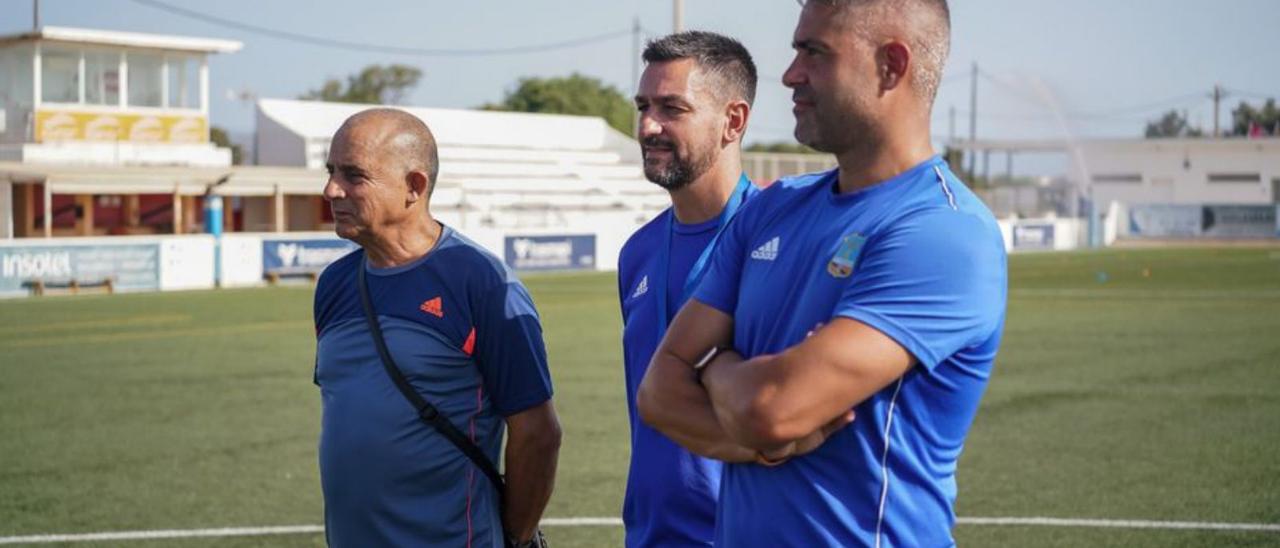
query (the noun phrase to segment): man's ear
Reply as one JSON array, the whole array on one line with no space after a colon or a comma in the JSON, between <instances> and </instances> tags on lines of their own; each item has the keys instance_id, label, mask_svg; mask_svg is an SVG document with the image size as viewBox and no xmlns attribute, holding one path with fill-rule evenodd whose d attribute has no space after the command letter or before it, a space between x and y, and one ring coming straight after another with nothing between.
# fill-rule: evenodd
<instances>
[{"instance_id":1,"label":"man's ear","mask_svg":"<svg viewBox=\"0 0 1280 548\"><path fill-rule=\"evenodd\" d=\"M877 67L881 93L887 92L896 88L904 82L913 60L910 48L904 43L897 41L891 41L881 46L877 55Z\"/></svg>"},{"instance_id":2,"label":"man's ear","mask_svg":"<svg viewBox=\"0 0 1280 548\"><path fill-rule=\"evenodd\" d=\"M750 105L745 100L735 100L728 103L725 107L725 113L727 121L723 133L722 138L726 143L741 142L746 131L751 109Z\"/></svg>"},{"instance_id":3,"label":"man's ear","mask_svg":"<svg viewBox=\"0 0 1280 548\"><path fill-rule=\"evenodd\" d=\"M426 200L430 192L430 183L428 175L425 172L417 170L411 170L406 175L406 182L409 188L407 199L407 203L415 203L420 200Z\"/></svg>"}]
</instances>

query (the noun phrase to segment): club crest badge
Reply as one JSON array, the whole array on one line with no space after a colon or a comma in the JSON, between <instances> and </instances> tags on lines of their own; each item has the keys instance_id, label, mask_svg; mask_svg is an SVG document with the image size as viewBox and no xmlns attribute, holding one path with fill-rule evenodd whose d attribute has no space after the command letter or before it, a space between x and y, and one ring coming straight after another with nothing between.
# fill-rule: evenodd
<instances>
[{"instance_id":1,"label":"club crest badge","mask_svg":"<svg viewBox=\"0 0 1280 548\"><path fill-rule=\"evenodd\" d=\"M828 264L826 269L831 276L838 278L845 278L852 275L857 258L866 238L860 234L854 233L844 237L840 246Z\"/></svg>"}]
</instances>

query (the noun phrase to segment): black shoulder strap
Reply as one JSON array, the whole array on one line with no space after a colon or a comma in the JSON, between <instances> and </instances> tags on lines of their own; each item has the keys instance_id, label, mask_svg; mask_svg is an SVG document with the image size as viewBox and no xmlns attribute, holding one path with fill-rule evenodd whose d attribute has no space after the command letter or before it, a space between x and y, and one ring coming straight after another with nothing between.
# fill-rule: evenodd
<instances>
[{"instance_id":1,"label":"black shoulder strap","mask_svg":"<svg viewBox=\"0 0 1280 548\"><path fill-rule=\"evenodd\" d=\"M505 486L502 478L494 464L485 456L481 449L457 428L430 403L425 400L410 384L392 359L387 347L369 295L365 271L367 266L362 261L358 268L358 282L360 295L368 326L385 370L399 390L417 412L420 419L432 427L451 442L483 472L493 482L501 501L505 493Z\"/></svg>"}]
</instances>

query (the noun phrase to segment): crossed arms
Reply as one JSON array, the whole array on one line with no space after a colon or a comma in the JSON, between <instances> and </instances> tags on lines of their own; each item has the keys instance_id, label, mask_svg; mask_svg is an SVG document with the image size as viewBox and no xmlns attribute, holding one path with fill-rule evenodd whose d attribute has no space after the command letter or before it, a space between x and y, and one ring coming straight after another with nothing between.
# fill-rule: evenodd
<instances>
[{"instance_id":1,"label":"crossed arms","mask_svg":"<svg viewBox=\"0 0 1280 548\"><path fill-rule=\"evenodd\" d=\"M839 317L820 327L803 341L778 354L762 355L746 360L734 350L722 352L704 371L700 385L691 366L712 347L733 345L733 317L696 300L691 300L676 316L652 360L636 398L642 420L696 454L729 462L776 461L805 453L819 447L828 435L853 420L851 409L906 373L916 359L892 338L857 320Z\"/></svg>"}]
</instances>

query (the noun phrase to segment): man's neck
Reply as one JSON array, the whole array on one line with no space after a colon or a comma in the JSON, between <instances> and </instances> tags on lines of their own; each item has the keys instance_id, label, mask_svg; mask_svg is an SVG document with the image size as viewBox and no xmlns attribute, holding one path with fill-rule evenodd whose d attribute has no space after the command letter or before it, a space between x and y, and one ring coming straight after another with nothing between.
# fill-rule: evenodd
<instances>
[{"instance_id":1,"label":"man's neck","mask_svg":"<svg viewBox=\"0 0 1280 548\"><path fill-rule=\"evenodd\" d=\"M370 264L376 268L388 268L404 265L423 257L435 247L443 233L443 226L428 215L419 221L360 243Z\"/></svg>"},{"instance_id":2,"label":"man's neck","mask_svg":"<svg viewBox=\"0 0 1280 548\"><path fill-rule=\"evenodd\" d=\"M669 192L672 202L672 208L677 221L686 225L706 222L720 215L733 192L741 176L741 169L737 162L719 162L698 179L679 189Z\"/></svg>"},{"instance_id":3,"label":"man's neck","mask_svg":"<svg viewBox=\"0 0 1280 548\"><path fill-rule=\"evenodd\" d=\"M837 156L839 167L839 181L838 190L840 194L853 192L893 178L935 155L926 129L907 133L915 136L888 135L878 146L873 145L855 148Z\"/></svg>"}]
</instances>

